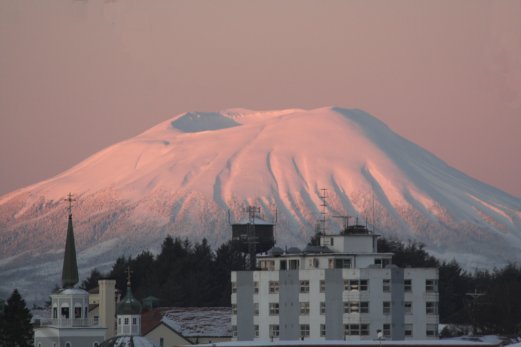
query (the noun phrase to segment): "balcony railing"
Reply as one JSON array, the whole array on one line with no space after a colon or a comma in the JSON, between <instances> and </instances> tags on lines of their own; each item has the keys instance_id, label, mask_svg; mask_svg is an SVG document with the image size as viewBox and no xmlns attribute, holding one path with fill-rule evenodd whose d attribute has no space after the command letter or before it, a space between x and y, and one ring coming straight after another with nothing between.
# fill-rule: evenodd
<instances>
[{"instance_id":1,"label":"balcony railing","mask_svg":"<svg viewBox=\"0 0 521 347\"><path fill-rule=\"evenodd\" d=\"M44 320L40 321L41 326L67 327L90 327L98 325L98 319L91 317L89 318L60 318Z\"/></svg>"}]
</instances>

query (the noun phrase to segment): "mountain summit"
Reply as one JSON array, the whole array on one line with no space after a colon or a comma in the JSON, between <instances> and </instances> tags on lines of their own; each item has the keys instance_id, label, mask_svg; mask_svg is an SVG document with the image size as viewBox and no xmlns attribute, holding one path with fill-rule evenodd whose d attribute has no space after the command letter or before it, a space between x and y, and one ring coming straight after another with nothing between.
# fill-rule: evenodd
<instances>
[{"instance_id":1,"label":"mountain summit","mask_svg":"<svg viewBox=\"0 0 521 347\"><path fill-rule=\"evenodd\" d=\"M70 169L50 179L0 197L0 283L14 283L23 287L59 274L59 260L67 228L66 209L62 199L71 191L77 198L75 225L80 267L84 273L94 266L109 264L116 256L159 246L166 234L197 240L205 237L213 244L225 243L231 236L227 213L229 209L236 220L242 218L241 211L248 204L258 204L268 219L273 218L273 210L279 211L276 238L279 245L305 244L313 233L320 214L322 188L327 189L328 215L351 215L383 235L422 242L430 252L447 259L455 258L468 266L490 266L521 260L518 250L521 245L521 200L459 172L425 150L395 133L382 122L361 110L327 107L311 110L292 109L261 112L242 109L232 109L220 112L188 112L161 123L137 136L104 149ZM329 218L327 227L330 232L339 231L341 221ZM24 274L35 269L40 275L29 279Z\"/></svg>"}]
</instances>

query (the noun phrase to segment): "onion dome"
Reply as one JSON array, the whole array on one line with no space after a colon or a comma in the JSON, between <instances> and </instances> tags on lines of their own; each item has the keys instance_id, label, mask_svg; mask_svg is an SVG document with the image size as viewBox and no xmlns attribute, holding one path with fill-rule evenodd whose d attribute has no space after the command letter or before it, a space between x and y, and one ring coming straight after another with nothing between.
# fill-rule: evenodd
<instances>
[{"instance_id":1,"label":"onion dome","mask_svg":"<svg viewBox=\"0 0 521 347\"><path fill-rule=\"evenodd\" d=\"M128 285L126 295L117 306L117 315L137 315L141 314L142 306L138 300L134 298L131 290L130 285Z\"/></svg>"},{"instance_id":2,"label":"onion dome","mask_svg":"<svg viewBox=\"0 0 521 347\"><path fill-rule=\"evenodd\" d=\"M121 301L117 306L117 310L116 311L117 315L140 315L142 308L141 303L136 299L133 296L131 288L131 271L129 266L127 272L128 277L127 280L127 289L125 297Z\"/></svg>"}]
</instances>

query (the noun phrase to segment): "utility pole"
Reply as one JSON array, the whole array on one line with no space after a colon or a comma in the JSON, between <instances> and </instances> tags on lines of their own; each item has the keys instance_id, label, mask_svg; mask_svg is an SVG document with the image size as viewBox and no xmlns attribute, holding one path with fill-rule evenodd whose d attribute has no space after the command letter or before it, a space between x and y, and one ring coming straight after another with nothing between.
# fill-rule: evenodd
<instances>
[{"instance_id":1,"label":"utility pole","mask_svg":"<svg viewBox=\"0 0 521 347\"><path fill-rule=\"evenodd\" d=\"M478 292L476 288L474 291L475 292L471 292L464 294L468 296L472 299L469 308L469 315L472 325L473 331L473 335L477 334L476 333L477 327L476 310L478 303L479 298L485 295L486 294L482 292Z\"/></svg>"}]
</instances>

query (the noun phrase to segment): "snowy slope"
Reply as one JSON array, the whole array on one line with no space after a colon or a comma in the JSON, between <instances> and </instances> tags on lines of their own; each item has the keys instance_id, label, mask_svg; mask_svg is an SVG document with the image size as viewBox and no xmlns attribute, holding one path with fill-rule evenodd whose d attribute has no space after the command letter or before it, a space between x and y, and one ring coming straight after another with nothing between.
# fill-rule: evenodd
<instances>
[{"instance_id":1,"label":"snowy slope","mask_svg":"<svg viewBox=\"0 0 521 347\"><path fill-rule=\"evenodd\" d=\"M0 197L0 286L9 288L12 283L25 288L38 279L57 282L66 230L65 195L71 191L78 199L74 212L77 248L81 250L79 263L85 273L94 265L109 264L119 254L130 254L145 248L156 249L165 235L171 234L196 240L205 237L217 245L229 239L226 210L231 209L236 220L241 218L241 210L248 203L261 205L268 220L275 206L278 210L277 239L280 245L304 244L313 232L320 208L320 188L328 189L329 214L359 216L385 235L424 242L432 253L449 259L455 257L470 267L498 265L521 258L518 251L521 245L521 200L459 172L428 152L398 135L373 116L359 110L326 107L313 110L292 109L264 112L236 109L213 113L187 113L178 115L135 137L101 151L58 176ZM338 220L330 219L330 231L338 230Z\"/></svg>"}]
</instances>

